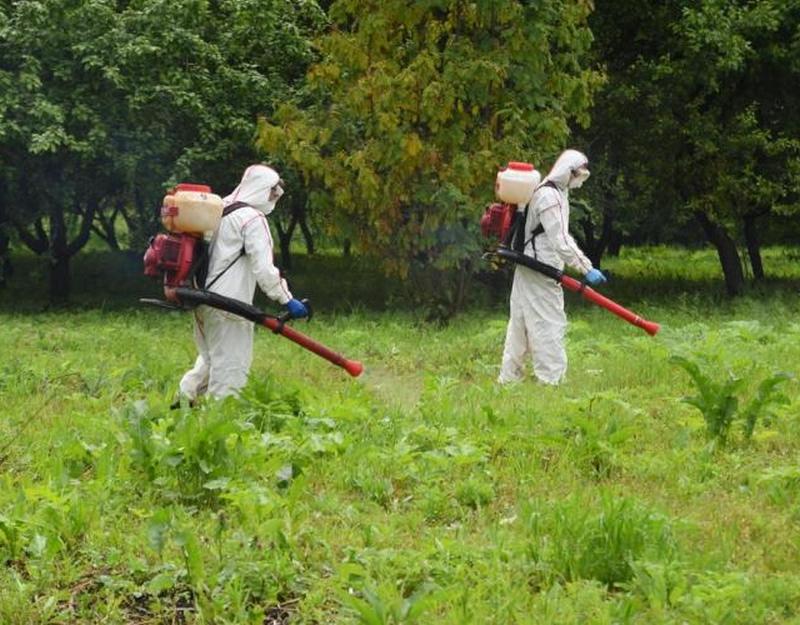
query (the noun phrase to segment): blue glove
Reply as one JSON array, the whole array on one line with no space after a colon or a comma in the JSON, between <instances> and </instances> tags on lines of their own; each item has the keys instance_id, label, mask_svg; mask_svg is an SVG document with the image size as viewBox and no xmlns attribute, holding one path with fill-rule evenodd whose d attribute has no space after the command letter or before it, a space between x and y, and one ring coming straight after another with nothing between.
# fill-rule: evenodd
<instances>
[{"instance_id":1,"label":"blue glove","mask_svg":"<svg viewBox=\"0 0 800 625\"><path fill-rule=\"evenodd\" d=\"M602 272L594 268L585 274L585 279L589 284L594 286L602 283L607 282L607 278Z\"/></svg>"},{"instance_id":2,"label":"blue glove","mask_svg":"<svg viewBox=\"0 0 800 625\"><path fill-rule=\"evenodd\" d=\"M308 311L305 305L300 301L296 299L291 299L286 305L287 308L290 314L291 318L295 319L309 316L308 315Z\"/></svg>"}]
</instances>

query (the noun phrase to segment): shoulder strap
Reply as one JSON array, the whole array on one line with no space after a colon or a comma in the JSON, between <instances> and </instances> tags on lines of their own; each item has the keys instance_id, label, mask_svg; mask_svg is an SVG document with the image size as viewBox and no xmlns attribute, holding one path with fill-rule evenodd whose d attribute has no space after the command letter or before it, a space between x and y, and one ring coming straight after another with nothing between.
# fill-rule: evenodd
<instances>
[{"instance_id":1,"label":"shoulder strap","mask_svg":"<svg viewBox=\"0 0 800 625\"><path fill-rule=\"evenodd\" d=\"M544 233L545 231L543 226L540 222L534 230L533 230L529 239L525 240L520 251L524 251L525 247L527 247L528 243L533 242L536 237ZM537 188L548 187L558 190L557 185L552 181L547 181L538 186ZM527 211L528 209L526 205L525 214L527 219ZM534 255L535 253L535 244L534 246Z\"/></svg>"},{"instance_id":2,"label":"shoulder strap","mask_svg":"<svg viewBox=\"0 0 800 625\"><path fill-rule=\"evenodd\" d=\"M527 217L527 205L524 210L525 211L514 210L511 223L505 238L502 242L503 247L509 247L515 251L522 251L519 249L519 245L524 236L524 229Z\"/></svg>"},{"instance_id":3,"label":"shoulder strap","mask_svg":"<svg viewBox=\"0 0 800 625\"><path fill-rule=\"evenodd\" d=\"M222 217L224 217L228 215L241 208L246 207L251 205L244 202L235 202L223 208Z\"/></svg>"}]
</instances>

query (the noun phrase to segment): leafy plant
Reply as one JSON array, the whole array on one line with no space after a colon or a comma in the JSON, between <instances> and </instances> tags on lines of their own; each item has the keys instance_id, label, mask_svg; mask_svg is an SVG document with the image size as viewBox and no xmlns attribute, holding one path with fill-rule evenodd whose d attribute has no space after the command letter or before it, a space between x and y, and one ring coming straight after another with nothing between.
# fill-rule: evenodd
<instances>
[{"instance_id":1,"label":"leafy plant","mask_svg":"<svg viewBox=\"0 0 800 625\"><path fill-rule=\"evenodd\" d=\"M239 423L228 418L213 406L203 407L194 411L184 410L160 417L152 413L145 404L136 404L125 413L127 430L131 440L130 453L133 462L161 492L166 498L205 501L215 499L218 491L224 488L234 471L236 461L228 440L235 437L241 430Z\"/></svg>"},{"instance_id":2,"label":"leafy plant","mask_svg":"<svg viewBox=\"0 0 800 625\"><path fill-rule=\"evenodd\" d=\"M590 402L585 414L569 414L567 426L555 433L540 437L543 441L557 446L564 450L566 460L597 480L609 478L617 472L622 461L624 443L633 436L635 429L626 419L618 414L592 414L592 408L595 398Z\"/></svg>"},{"instance_id":3,"label":"leafy plant","mask_svg":"<svg viewBox=\"0 0 800 625\"><path fill-rule=\"evenodd\" d=\"M0 563L5 564L18 558L22 555L23 546L21 520L4 515L0 515Z\"/></svg>"},{"instance_id":4,"label":"leafy plant","mask_svg":"<svg viewBox=\"0 0 800 625\"><path fill-rule=\"evenodd\" d=\"M425 623L430 621L422 617L431 608L436 599L436 595L429 585L425 585L409 596L405 597L400 594L396 588L385 584L379 591L366 586L357 593L342 593L342 603L356 613L359 621L364 625L411 625L415 623Z\"/></svg>"},{"instance_id":5,"label":"leafy plant","mask_svg":"<svg viewBox=\"0 0 800 625\"><path fill-rule=\"evenodd\" d=\"M791 374L783 372L778 372L768 377L761 381L756 391L755 395L748 403L742 411L742 418L744 422L744 432L745 438L749 440L752 436L757 421L759 417L766 413L770 406L776 403L785 403L787 398L778 392L778 387L792 378Z\"/></svg>"},{"instance_id":6,"label":"leafy plant","mask_svg":"<svg viewBox=\"0 0 800 625\"><path fill-rule=\"evenodd\" d=\"M707 437L723 445L728 443L734 422L738 420L742 421L744 439L749 440L752 436L757 420L766 414L772 405L786 400L778 391L778 387L790 379L792 375L782 372L774 373L760 382L754 396L741 409L742 393L747 381L728 371L725 378L718 380L702 370L699 364L685 357L674 355L670 361L687 371L697 390L697 395L682 398L685 402L697 408L702 414L706 424Z\"/></svg>"},{"instance_id":7,"label":"leafy plant","mask_svg":"<svg viewBox=\"0 0 800 625\"><path fill-rule=\"evenodd\" d=\"M302 413L301 404L298 391L287 391L279 387L274 380L269 378L261 380L252 380L243 390L238 403L234 401L239 417L253 424L259 432L272 431L280 431L289 420L299 418Z\"/></svg>"},{"instance_id":8,"label":"leafy plant","mask_svg":"<svg viewBox=\"0 0 800 625\"><path fill-rule=\"evenodd\" d=\"M569 134L569 122L586 124L591 97L602 80L598 72L584 64L592 37L586 25L589 4L568 5L547 0L534 7L527 2L415 4L412 11L402 2L336 0L328 13L335 26L319 39L320 60L307 72L308 88L296 102L287 102L260 125L258 146L300 170L311 188L312 202L327 214L330 233L351 240L371 256L389 273L407 278L414 286L408 292L425 293L431 319L447 318L463 303L477 248L474 208L489 198L497 165L521 154L536 160L559 149ZM552 46L558 40L569 41L569 46ZM381 44L376 46L375 32L382 32Z\"/></svg>"}]
</instances>

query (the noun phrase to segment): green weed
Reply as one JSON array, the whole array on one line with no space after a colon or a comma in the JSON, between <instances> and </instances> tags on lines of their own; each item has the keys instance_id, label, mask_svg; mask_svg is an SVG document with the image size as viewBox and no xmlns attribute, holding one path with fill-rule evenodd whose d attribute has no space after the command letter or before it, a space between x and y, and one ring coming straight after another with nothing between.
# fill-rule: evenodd
<instances>
[{"instance_id":1,"label":"green weed","mask_svg":"<svg viewBox=\"0 0 800 625\"><path fill-rule=\"evenodd\" d=\"M604 494L597 509L587 504L585 500L575 498L545 506L540 505L527 507L523 510L529 534L527 551L536 575L549 585L556 579L567 582L583 579L598 581L612 588L629 581L634 575L633 565L637 560L655 556L661 559L669 559L675 551L676 544L667 518L632 499Z\"/></svg>"},{"instance_id":2,"label":"green weed","mask_svg":"<svg viewBox=\"0 0 800 625\"><path fill-rule=\"evenodd\" d=\"M759 382L756 391L749 401L743 404L743 393L748 381L729 372L720 380L716 379L709 373L703 371L698 363L681 356L672 356L671 361L686 370L695 385L698 394L682 399L687 403L697 408L702 414L706 424L706 432L709 439L724 446L729 442L734 422L741 421L743 439L749 441L752 437L757 421L769 414L772 405L786 401L785 397L778 392L780 386L793 377L789 373L781 372L771 374Z\"/></svg>"},{"instance_id":3,"label":"green weed","mask_svg":"<svg viewBox=\"0 0 800 625\"><path fill-rule=\"evenodd\" d=\"M426 614L434 605L436 601L436 595L431 587L423 587L407 597L402 596L393 585L385 584L378 590L365 585L361 590L348 593L341 593L341 603L356 613L359 623L366 625L411 625L415 623L427 623L429 618Z\"/></svg>"},{"instance_id":4,"label":"green weed","mask_svg":"<svg viewBox=\"0 0 800 625\"><path fill-rule=\"evenodd\" d=\"M575 466L594 479L603 480L611 477L619 471L623 464L624 451L626 442L633 438L637 429L630 415L636 413L629 404L609 393L597 395L580 405L577 411L567 416L565 425L559 427L557 431L540 437L541 441L560 449L566 464Z\"/></svg>"},{"instance_id":5,"label":"green weed","mask_svg":"<svg viewBox=\"0 0 800 625\"><path fill-rule=\"evenodd\" d=\"M161 415L150 410L145 404L137 403L128 408L122 416L130 439L130 456L135 467L139 469L166 499L205 502L215 499L218 491L224 487L235 473L237 465L234 450L241 429L238 423L229 419L216 410L204 407L194 411L188 410L174 411L168 415Z\"/></svg>"},{"instance_id":6,"label":"green weed","mask_svg":"<svg viewBox=\"0 0 800 625\"><path fill-rule=\"evenodd\" d=\"M729 303L709 293L718 263L711 251L629 250L610 260L617 277L603 292L664 325L657 338L646 337L617 318L567 293L569 371L565 384L551 390L527 381L508 389L495 384L507 318L507 292L500 293L501 308L473 309L442 326L421 324L418 314L384 311L387 291L365 266L341 279L321 269L353 270L353 264L298 257L295 289L323 302L304 332L367 365L357 381L272 333L256 331L252 380L239 398L169 412L178 378L194 357L190 317L136 308L135 297L153 293L128 281L99 308L41 314L14 284L0 307L29 314L2 313L0 394L0 623L167 623L240 625L385 622L389 623L597 625L795 623L800 617L800 546L795 538L800 490L794 459L800 454L799 385L772 378L772 371L800 372L800 326L795 293L775 287ZM725 415L726 395L736 399L725 455L697 449L695 427L708 431L700 409L673 401L677 387L702 398L696 383L668 359L671 353L688 355L721 394L719 415ZM769 255L787 276L797 276L797 262ZM374 300L352 310L358 289ZM745 381L726 389L728 369ZM84 280L76 296L89 294Z\"/></svg>"}]
</instances>

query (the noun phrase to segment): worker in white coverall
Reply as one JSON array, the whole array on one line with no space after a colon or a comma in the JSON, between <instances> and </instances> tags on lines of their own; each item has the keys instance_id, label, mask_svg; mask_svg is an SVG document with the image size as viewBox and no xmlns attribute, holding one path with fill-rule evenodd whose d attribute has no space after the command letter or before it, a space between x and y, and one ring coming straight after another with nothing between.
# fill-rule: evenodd
<instances>
[{"instance_id":1,"label":"worker in white coverall","mask_svg":"<svg viewBox=\"0 0 800 625\"><path fill-rule=\"evenodd\" d=\"M567 370L567 360L564 344L566 322L562 287L556 281L526 267L516 266L510 300L510 317L507 329L501 369L498 381L503 384L522 380L525 356L532 355L534 374L539 382L555 385L561 382ZM566 264L584 276L588 284L595 285L606 281L605 276L593 266L569 233L569 190L579 188L589 176L588 158L577 150L566 150L558 158L548 175L536 189L529 203L524 230L524 253L561 270Z\"/></svg>"},{"instance_id":2,"label":"worker in white coverall","mask_svg":"<svg viewBox=\"0 0 800 625\"><path fill-rule=\"evenodd\" d=\"M206 286L209 291L251 304L254 296L256 283L268 297L287 307L292 319L307 316L308 312L303 303L294 298L273 262L273 241L266 218L272 211L283 192L278 174L267 165L253 165L246 169L240 183L232 193L223 199L223 206L234 211L224 213L219 226L210 243L209 250L210 258ZM252 361L254 324L232 313L205 306L196 308L194 335L199 354L193 367L180 380L180 394L191 402L206 392L215 399L234 394L245 385Z\"/></svg>"}]
</instances>

